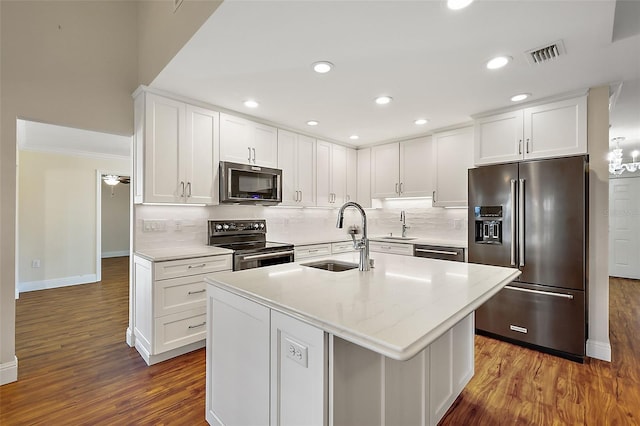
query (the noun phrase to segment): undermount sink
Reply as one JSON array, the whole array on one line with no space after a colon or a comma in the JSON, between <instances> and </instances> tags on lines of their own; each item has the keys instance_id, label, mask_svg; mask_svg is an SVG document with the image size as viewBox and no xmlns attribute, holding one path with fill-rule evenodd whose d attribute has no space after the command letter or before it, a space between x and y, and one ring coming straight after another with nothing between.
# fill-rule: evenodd
<instances>
[{"instance_id":1,"label":"undermount sink","mask_svg":"<svg viewBox=\"0 0 640 426\"><path fill-rule=\"evenodd\" d=\"M354 263L332 260L323 260L325 261L320 261L302 264L300 265L334 272L340 272L358 268L358 264Z\"/></svg>"},{"instance_id":2,"label":"undermount sink","mask_svg":"<svg viewBox=\"0 0 640 426\"><path fill-rule=\"evenodd\" d=\"M384 236L380 238L394 240L413 240L418 238L416 237L411 237L393 236Z\"/></svg>"}]
</instances>

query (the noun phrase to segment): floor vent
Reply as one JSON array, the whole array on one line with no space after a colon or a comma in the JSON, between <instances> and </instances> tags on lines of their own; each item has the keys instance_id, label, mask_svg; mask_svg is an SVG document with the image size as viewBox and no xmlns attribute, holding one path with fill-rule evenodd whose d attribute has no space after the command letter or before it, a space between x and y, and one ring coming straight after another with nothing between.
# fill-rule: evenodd
<instances>
[{"instance_id":1,"label":"floor vent","mask_svg":"<svg viewBox=\"0 0 640 426\"><path fill-rule=\"evenodd\" d=\"M561 40L551 44L531 50L526 52L527 61L531 64L540 64L551 61L562 55L566 54L563 43Z\"/></svg>"}]
</instances>

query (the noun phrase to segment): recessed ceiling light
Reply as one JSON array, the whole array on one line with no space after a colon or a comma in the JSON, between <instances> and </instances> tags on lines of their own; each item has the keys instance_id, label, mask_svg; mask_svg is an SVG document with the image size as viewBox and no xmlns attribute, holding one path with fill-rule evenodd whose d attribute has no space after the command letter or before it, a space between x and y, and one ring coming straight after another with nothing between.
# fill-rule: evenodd
<instances>
[{"instance_id":1,"label":"recessed ceiling light","mask_svg":"<svg viewBox=\"0 0 640 426\"><path fill-rule=\"evenodd\" d=\"M318 121L314 120L308 120L306 124L310 126L316 126L320 123Z\"/></svg>"},{"instance_id":2,"label":"recessed ceiling light","mask_svg":"<svg viewBox=\"0 0 640 426\"><path fill-rule=\"evenodd\" d=\"M470 5L473 1L474 0L447 0L447 5L449 9L454 10L459 10L465 8Z\"/></svg>"},{"instance_id":3,"label":"recessed ceiling light","mask_svg":"<svg viewBox=\"0 0 640 426\"><path fill-rule=\"evenodd\" d=\"M518 94L511 97L510 100L513 102L518 102L526 99L532 95L528 93L521 93L523 94Z\"/></svg>"},{"instance_id":4,"label":"recessed ceiling light","mask_svg":"<svg viewBox=\"0 0 640 426\"><path fill-rule=\"evenodd\" d=\"M313 70L318 73L323 74L328 72L331 71L334 66L331 62L325 61L320 61L312 64Z\"/></svg>"},{"instance_id":5,"label":"recessed ceiling light","mask_svg":"<svg viewBox=\"0 0 640 426\"><path fill-rule=\"evenodd\" d=\"M393 99L389 96L380 96L375 99L375 102L380 105L385 105L391 102L392 100Z\"/></svg>"},{"instance_id":6,"label":"recessed ceiling light","mask_svg":"<svg viewBox=\"0 0 640 426\"><path fill-rule=\"evenodd\" d=\"M249 108L256 108L260 105L259 104L257 101L253 100L246 100L244 103L245 106Z\"/></svg>"},{"instance_id":7,"label":"recessed ceiling light","mask_svg":"<svg viewBox=\"0 0 640 426\"><path fill-rule=\"evenodd\" d=\"M423 125L427 123L429 121L426 119L420 118L422 119L418 119L413 122L417 125Z\"/></svg>"},{"instance_id":8,"label":"recessed ceiling light","mask_svg":"<svg viewBox=\"0 0 640 426\"><path fill-rule=\"evenodd\" d=\"M351 135L349 138L352 140L358 140L359 138L359 136L354 134L355 135Z\"/></svg>"},{"instance_id":9,"label":"recessed ceiling light","mask_svg":"<svg viewBox=\"0 0 640 426\"><path fill-rule=\"evenodd\" d=\"M511 57L507 56L499 56L492 59L487 62L486 67L489 69L498 69L503 67L509 63L511 59Z\"/></svg>"}]
</instances>

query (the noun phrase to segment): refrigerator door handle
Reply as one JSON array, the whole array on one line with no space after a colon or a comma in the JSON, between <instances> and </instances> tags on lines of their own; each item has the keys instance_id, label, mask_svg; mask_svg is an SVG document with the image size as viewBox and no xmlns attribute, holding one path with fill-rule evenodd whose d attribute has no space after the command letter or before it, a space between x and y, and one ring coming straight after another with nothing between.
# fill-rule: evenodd
<instances>
[{"instance_id":1,"label":"refrigerator door handle","mask_svg":"<svg viewBox=\"0 0 640 426\"><path fill-rule=\"evenodd\" d=\"M525 238L525 194L524 189L525 183L525 179L519 179L518 204L519 202L518 211L518 228L519 264L520 268L525 266L525 244L524 246Z\"/></svg>"},{"instance_id":2,"label":"refrigerator door handle","mask_svg":"<svg viewBox=\"0 0 640 426\"><path fill-rule=\"evenodd\" d=\"M516 259L515 261L516 253L515 235L516 229L516 183L515 179L510 179L511 187L511 207L512 207L510 228L511 230L511 245L510 249L511 261L511 266L516 266Z\"/></svg>"}]
</instances>

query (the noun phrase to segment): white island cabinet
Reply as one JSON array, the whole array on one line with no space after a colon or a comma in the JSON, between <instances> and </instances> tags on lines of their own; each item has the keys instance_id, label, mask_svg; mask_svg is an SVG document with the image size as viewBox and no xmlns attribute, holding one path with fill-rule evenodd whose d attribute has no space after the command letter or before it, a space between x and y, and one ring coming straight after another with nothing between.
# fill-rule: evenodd
<instances>
[{"instance_id":1,"label":"white island cabinet","mask_svg":"<svg viewBox=\"0 0 640 426\"><path fill-rule=\"evenodd\" d=\"M435 425L444 415L473 375L474 355L474 310L520 274L514 269L383 254L375 254L376 268L367 272L352 270L333 272L308 267L302 262L213 275L207 278L207 322L211 324L207 336L207 375L206 418L211 425L315 425L392 424ZM344 262L357 262L359 253L344 253L330 257Z\"/></svg>"}]
</instances>

